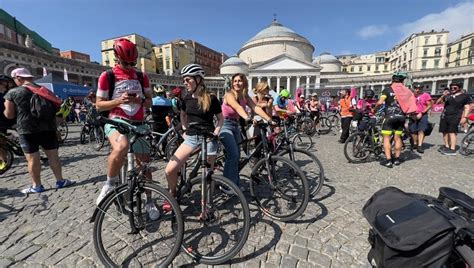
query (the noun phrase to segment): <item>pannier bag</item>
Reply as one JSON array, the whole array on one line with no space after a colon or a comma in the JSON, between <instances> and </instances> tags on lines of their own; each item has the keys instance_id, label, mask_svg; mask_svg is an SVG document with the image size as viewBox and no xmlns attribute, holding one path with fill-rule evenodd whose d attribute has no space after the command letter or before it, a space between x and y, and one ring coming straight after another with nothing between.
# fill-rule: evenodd
<instances>
[{"instance_id":1,"label":"pannier bag","mask_svg":"<svg viewBox=\"0 0 474 268\"><path fill-rule=\"evenodd\" d=\"M369 262L373 265L379 267L400 267L404 268L419 267L442 267L449 257L453 248L455 227L443 216L425 202L394 187L387 187L376 192L363 207L363 214L372 227L369 233L369 241L372 247L368 255Z\"/></svg>"}]
</instances>

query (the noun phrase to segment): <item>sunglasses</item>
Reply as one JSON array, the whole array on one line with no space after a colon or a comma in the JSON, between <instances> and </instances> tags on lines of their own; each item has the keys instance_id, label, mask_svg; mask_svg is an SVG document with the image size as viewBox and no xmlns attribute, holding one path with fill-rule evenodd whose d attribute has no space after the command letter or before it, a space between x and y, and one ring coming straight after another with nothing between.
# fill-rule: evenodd
<instances>
[{"instance_id":1,"label":"sunglasses","mask_svg":"<svg viewBox=\"0 0 474 268\"><path fill-rule=\"evenodd\" d=\"M184 78L183 81L183 83L191 83L189 82L195 79L192 78Z\"/></svg>"},{"instance_id":2,"label":"sunglasses","mask_svg":"<svg viewBox=\"0 0 474 268\"><path fill-rule=\"evenodd\" d=\"M134 62L131 62L121 61L122 65L127 66L134 66L138 63Z\"/></svg>"}]
</instances>

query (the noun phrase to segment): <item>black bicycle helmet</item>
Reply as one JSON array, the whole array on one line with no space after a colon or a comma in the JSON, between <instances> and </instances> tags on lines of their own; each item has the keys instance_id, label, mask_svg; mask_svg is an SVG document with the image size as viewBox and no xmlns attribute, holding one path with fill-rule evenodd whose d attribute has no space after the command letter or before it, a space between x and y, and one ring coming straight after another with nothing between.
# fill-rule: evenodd
<instances>
[{"instance_id":1,"label":"black bicycle helmet","mask_svg":"<svg viewBox=\"0 0 474 268\"><path fill-rule=\"evenodd\" d=\"M423 88L423 84L422 84L418 82L414 82L412 86L413 89L419 88Z\"/></svg>"},{"instance_id":2,"label":"black bicycle helmet","mask_svg":"<svg viewBox=\"0 0 474 268\"><path fill-rule=\"evenodd\" d=\"M364 96L366 98L373 98L375 96L375 92L371 89L367 89L366 91L365 89Z\"/></svg>"},{"instance_id":3,"label":"black bicycle helmet","mask_svg":"<svg viewBox=\"0 0 474 268\"><path fill-rule=\"evenodd\" d=\"M14 81L10 76L6 75L0 75L0 81L6 81L8 84L7 89L11 89L10 88L15 86L15 82Z\"/></svg>"}]
</instances>

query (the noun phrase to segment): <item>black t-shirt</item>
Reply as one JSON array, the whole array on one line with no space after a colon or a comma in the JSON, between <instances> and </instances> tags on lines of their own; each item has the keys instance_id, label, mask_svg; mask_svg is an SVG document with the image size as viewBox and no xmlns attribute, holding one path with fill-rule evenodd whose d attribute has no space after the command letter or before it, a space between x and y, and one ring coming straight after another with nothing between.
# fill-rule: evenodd
<instances>
[{"instance_id":1,"label":"black t-shirt","mask_svg":"<svg viewBox=\"0 0 474 268\"><path fill-rule=\"evenodd\" d=\"M381 94L381 98L383 95L385 98L385 113L387 116L402 115L403 115L403 112L400 106L396 100L397 98L395 93L391 87L384 89Z\"/></svg>"},{"instance_id":2,"label":"black t-shirt","mask_svg":"<svg viewBox=\"0 0 474 268\"><path fill-rule=\"evenodd\" d=\"M4 115L5 106L4 105L4 94L2 93L0 93L0 130L5 129L7 129L16 123L14 119L7 119Z\"/></svg>"},{"instance_id":3,"label":"black t-shirt","mask_svg":"<svg viewBox=\"0 0 474 268\"><path fill-rule=\"evenodd\" d=\"M30 100L33 94L31 91L22 86L10 89L4 97L5 99L13 102L15 106L17 129L18 134L32 134L47 131L56 131L56 123L54 117L48 120L41 120L33 116L31 112Z\"/></svg>"},{"instance_id":4,"label":"black t-shirt","mask_svg":"<svg viewBox=\"0 0 474 268\"><path fill-rule=\"evenodd\" d=\"M183 99L182 105L182 109L187 115L188 124L193 123L198 123L199 125L207 128L209 132L213 132L215 128L213 123L213 119L214 115L220 114L222 112L221 107L219 101L215 95L211 95L211 102L209 110L205 113L199 108L198 99L192 97L192 94L186 94ZM191 125L186 131L186 135L196 135L197 133L195 129Z\"/></svg>"},{"instance_id":5,"label":"black t-shirt","mask_svg":"<svg viewBox=\"0 0 474 268\"><path fill-rule=\"evenodd\" d=\"M456 96L452 95L446 98L444 109L444 115L449 116L454 116L461 117L465 105L472 103L472 98L468 95L463 93L463 94L458 95Z\"/></svg>"}]
</instances>

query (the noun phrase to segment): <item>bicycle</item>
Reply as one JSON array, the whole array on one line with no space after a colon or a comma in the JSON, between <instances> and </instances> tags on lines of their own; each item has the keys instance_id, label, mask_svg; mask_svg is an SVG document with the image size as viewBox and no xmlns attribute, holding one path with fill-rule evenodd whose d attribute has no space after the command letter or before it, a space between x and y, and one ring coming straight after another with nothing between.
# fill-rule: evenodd
<instances>
[{"instance_id":1,"label":"bicycle","mask_svg":"<svg viewBox=\"0 0 474 268\"><path fill-rule=\"evenodd\" d=\"M169 128L165 133L161 133L152 131L150 136L147 137L151 145L151 152L150 154L153 159L165 159L169 160L179 146L183 142L183 138L181 134L178 130L179 123L176 117L177 116L169 115L171 119L170 121ZM147 121L147 124L153 128L154 120L149 120L151 121Z\"/></svg>"},{"instance_id":2,"label":"bicycle","mask_svg":"<svg viewBox=\"0 0 474 268\"><path fill-rule=\"evenodd\" d=\"M14 156L14 155L21 156L19 157L24 156L23 150L22 150L18 141L16 138L11 138L13 134L8 134L6 135L0 132L0 150L4 150L6 157L6 164L5 168L0 170L0 175L3 174L10 169L13 164Z\"/></svg>"},{"instance_id":3,"label":"bicycle","mask_svg":"<svg viewBox=\"0 0 474 268\"><path fill-rule=\"evenodd\" d=\"M459 151L460 154L466 156L470 156L474 155L474 114L472 114L468 117L470 121L468 131L465 137L462 139Z\"/></svg>"},{"instance_id":4,"label":"bicycle","mask_svg":"<svg viewBox=\"0 0 474 268\"><path fill-rule=\"evenodd\" d=\"M324 182L324 170L322 165L318 158L315 155L304 149L296 148L294 144L290 139L288 131L288 127L291 126L291 117L287 117L283 122L283 131L276 138L274 146L274 151L277 155L285 157L296 163L301 169L305 174L308 181L309 189L309 193L313 198L320 191Z\"/></svg>"},{"instance_id":5,"label":"bicycle","mask_svg":"<svg viewBox=\"0 0 474 268\"><path fill-rule=\"evenodd\" d=\"M309 118L305 118L304 114L300 114L295 116L294 120L290 120L291 124L289 125L287 130L289 137L288 137L295 146L297 148L308 150L313 147L313 141L310 134L307 133L308 129L310 129L313 124L312 120ZM283 117L287 115L282 114Z\"/></svg>"},{"instance_id":6,"label":"bicycle","mask_svg":"<svg viewBox=\"0 0 474 268\"><path fill-rule=\"evenodd\" d=\"M225 177L214 174L207 161L207 140L218 139L207 130L196 125L190 124L196 130L202 146L192 154L199 154L199 159L194 166L193 171L188 177L186 163L181 169L177 189L177 201L181 205L185 228L185 233L182 247L185 252L192 257L194 261L205 264L214 265L220 264L230 259L238 253L244 245L249 234L250 226L250 213L248 204L243 193L235 184ZM201 175L197 176L198 170L201 170Z\"/></svg>"},{"instance_id":7,"label":"bicycle","mask_svg":"<svg viewBox=\"0 0 474 268\"><path fill-rule=\"evenodd\" d=\"M259 159L253 167L251 171L250 180L250 190L251 196L255 201L260 210L266 215L273 219L285 222L293 220L301 215L305 210L307 206L309 197L309 188L306 176L294 162L284 157L273 154L267 136L267 130L268 124L261 121L256 123L260 131L261 140L252 152L239 161L239 172L250 162L255 158ZM217 156L216 163L216 168L222 170L225 159L225 152ZM248 139L244 139L239 145L253 141L256 137ZM262 157L256 156L260 153ZM193 169L192 174L197 171Z\"/></svg>"},{"instance_id":8,"label":"bicycle","mask_svg":"<svg viewBox=\"0 0 474 268\"><path fill-rule=\"evenodd\" d=\"M93 239L95 251L105 267L134 266L151 266L162 267L170 264L179 251L183 236L183 220L181 211L177 202L167 191L155 183L146 180L146 174L148 170L148 163L144 163L141 168L134 168L135 157L132 145L140 138L149 134L149 130L142 130L127 123L116 122L102 117L98 117L100 122L114 125L121 134L131 134L127 167L128 180L117 187L105 196L96 208L90 221L94 223L93 230ZM160 218L153 221L147 220L144 205L150 197L157 207L161 208L165 202L170 205L170 211L160 211Z\"/></svg>"},{"instance_id":9,"label":"bicycle","mask_svg":"<svg viewBox=\"0 0 474 268\"><path fill-rule=\"evenodd\" d=\"M94 150L99 151L105 144L107 139L106 139L103 127L104 126L91 117L89 112L81 129L80 136L80 140L81 144L89 143Z\"/></svg>"},{"instance_id":10,"label":"bicycle","mask_svg":"<svg viewBox=\"0 0 474 268\"><path fill-rule=\"evenodd\" d=\"M68 134L68 126L66 120L62 117L56 117L56 122L58 141L60 144L64 143L67 138Z\"/></svg>"},{"instance_id":11,"label":"bicycle","mask_svg":"<svg viewBox=\"0 0 474 268\"><path fill-rule=\"evenodd\" d=\"M382 142L383 140L380 131L380 126L374 125L368 123L370 119L367 113L363 115L362 120L367 120L366 129L362 131L357 131L350 135L346 141L344 145L344 155L349 162L350 163L361 163L367 161L368 157L372 155L377 157L383 153L383 146Z\"/></svg>"}]
</instances>

